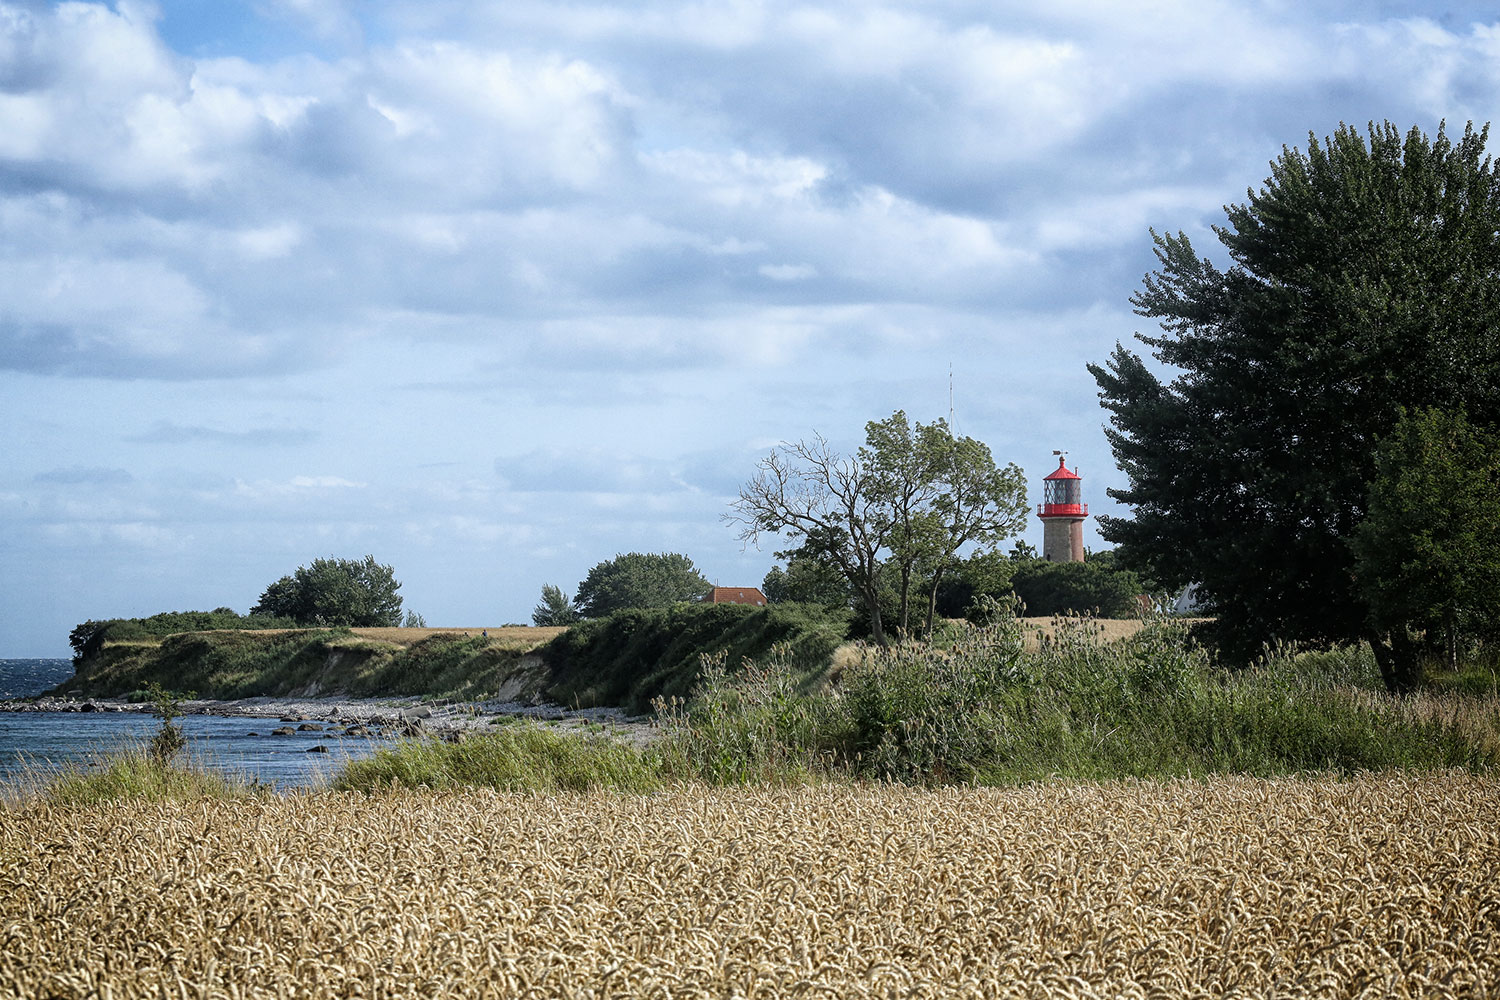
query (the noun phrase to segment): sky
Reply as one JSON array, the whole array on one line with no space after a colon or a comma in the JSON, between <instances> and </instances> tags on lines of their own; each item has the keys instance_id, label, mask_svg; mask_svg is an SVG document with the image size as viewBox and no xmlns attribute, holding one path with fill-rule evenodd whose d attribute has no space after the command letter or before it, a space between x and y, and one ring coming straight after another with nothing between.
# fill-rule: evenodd
<instances>
[{"instance_id":1,"label":"sky","mask_svg":"<svg viewBox=\"0 0 1500 1000\"><path fill-rule=\"evenodd\" d=\"M1085 367L1151 327L1128 302L1154 264L1150 230L1187 232L1200 253L1227 264L1211 232L1284 148L1373 120L1426 130L1490 121L1500 103L1500 20L1491 5L1220 0L865 3L834 0L609 3L421 0L289 0L62 3L0 0L0 604L0 657L68 656L67 632L81 620L252 605L269 583L320 557L374 557L394 567L406 605L435 626L527 622L546 582L572 593L592 565L624 552L682 552L721 586L758 585L782 544L745 545L723 515L770 448L818 433L844 452L860 445L866 423L903 409L912 420L946 419L1028 473L1033 504L1063 448L1094 513L1126 515L1104 492L1125 484L1109 453L1096 386ZM1085 543L1105 548L1090 517ZM1035 517L1022 537L1041 545Z\"/></svg>"}]
</instances>

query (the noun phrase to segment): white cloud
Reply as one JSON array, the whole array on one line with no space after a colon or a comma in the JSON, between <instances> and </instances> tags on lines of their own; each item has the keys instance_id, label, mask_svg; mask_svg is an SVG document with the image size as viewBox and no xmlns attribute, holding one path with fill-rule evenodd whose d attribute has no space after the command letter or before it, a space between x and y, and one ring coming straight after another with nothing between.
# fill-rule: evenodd
<instances>
[{"instance_id":1,"label":"white cloud","mask_svg":"<svg viewBox=\"0 0 1500 1000\"><path fill-rule=\"evenodd\" d=\"M764 571L716 521L723 496L756 458L743 442L858 429L899 406L928 418L946 411L947 364L975 383L967 426L1002 452L1069 446L1092 468L1108 463L1085 364L1142 326L1127 301L1153 263L1146 226L1206 233L1286 144L1374 118L1427 128L1489 118L1500 99L1500 23L1480 4L1304 5L1235 0L1021 4L656 0L635 3L259 0L242 17L174 52L179 6L0 0L0 377L11 434L0 490L13 553L42 568L58 553L88 553L88 567L48 585L85 603L138 599L139 579L180 581L151 600L246 604L276 574L345 545L394 559L411 589L523 619L542 579L573 580L612 551L680 545L753 581ZM192 546L153 562L139 546L190 538L203 553L200 576L185 572ZM237 571L243 596L219 595L216 582ZM465 617L424 603L430 620Z\"/></svg>"},{"instance_id":2,"label":"white cloud","mask_svg":"<svg viewBox=\"0 0 1500 1000\"><path fill-rule=\"evenodd\" d=\"M759 266L758 272L766 277L776 281L800 281L809 279L817 275L817 270L810 265L800 264L796 265L788 264L766 265Z\"/></svg>"},{"instance_id":3,"label":"white cloud","mask_svg":"<svg viewBox=\"0 0 1500 1000\"><path fill-rule=\"evenodd\" d=\"M737 209L762 207L770 203L807 200L816 185L828 175L827 167L803 157L756 157L740 149L725 154L689 149L675 149L641 156L643 163L661 174L669 184L686 185L700 197L719 205Z\"/></svg>"},{"instance_id":4,"label":"white cloud","mask_svg":"<svg viewBox=\"0 0 1500 1000\"><path fill-rule=\"evenodd\" d=\"M298 475L282 481L259 480L255 481L236 480L233 490L235 495L251 500L263 500L310 494L327 496L332 491L365 489L369 484L331 475L312 476Z\"/></svg>"},{"instance_id":5,"label":"white cloud","mask_svg":"<svg viewBox=\"0 0 1500 1000\"><path fill-rule=\"evenodd\" d=\"M236 241L246 257L253 260L262 260L285 257L293 251L304 238L303 228L293 221L279 224L244 230L237 234Z\"/></svg>"},{"instance_id":6,"label":"white cloud","mask_svg":"<svg viewBox=\"0 0 1500 1000\"><path fill-rule=\"evenodd\" d=\"M274 13L303 26L315 37L339 42L349 45L358 45L363 39L362 28L349 3L344 0L260 0Z\"/></svg>"}]
</instances>

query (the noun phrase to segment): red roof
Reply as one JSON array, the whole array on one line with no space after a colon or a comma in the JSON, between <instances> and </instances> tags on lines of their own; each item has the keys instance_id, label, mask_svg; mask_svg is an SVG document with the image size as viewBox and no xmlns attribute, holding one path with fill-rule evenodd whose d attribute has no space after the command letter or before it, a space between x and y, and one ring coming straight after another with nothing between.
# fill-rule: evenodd
<instances>
[{"instance_id":1,"label":"red roof","mask_svg":"<svg viewBox=\"0 0 1500 1000\"><path fill-rule=\"evenodd\" d=\"M1065 465L1065 456L1059 456L1059 468L1044 479L1044 481L1082 479L1081 477L1067 469Z\"/></svg>"},{"instance_id":2,"label":"red roof","mask_svg":"<svg viewBox=\"0 0 1500 1000\"><path fill-rule=\"evenodd\" d=\"M765 606L767 602L766 597L758 588L750 587L714 587L705 599L705 603L730 603Z\"/></svg>"}]
</instances>

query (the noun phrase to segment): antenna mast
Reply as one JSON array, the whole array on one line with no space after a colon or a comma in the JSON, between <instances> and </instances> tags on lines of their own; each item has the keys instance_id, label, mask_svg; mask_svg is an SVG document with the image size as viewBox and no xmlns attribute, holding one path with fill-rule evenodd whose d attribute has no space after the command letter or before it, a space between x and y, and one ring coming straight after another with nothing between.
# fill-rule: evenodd
<instances>
[{"instance_id":1,"label":"antenna mast","mask_svg":"<svg viewBox=\"0 0 1500 1000\"><path fill-rule=\"evenodd\" d=\"M950 361L949 382L950 408L948 426L950 437L956 436L954 409L954 385L953 366Z\"/></svg>"}]
</instances>

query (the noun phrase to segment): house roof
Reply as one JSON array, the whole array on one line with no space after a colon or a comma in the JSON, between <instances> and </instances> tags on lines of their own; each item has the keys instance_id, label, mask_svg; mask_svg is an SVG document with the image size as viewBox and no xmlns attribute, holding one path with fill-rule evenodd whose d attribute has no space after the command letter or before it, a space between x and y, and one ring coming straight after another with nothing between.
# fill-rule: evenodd
<instances>
[{"instance_id":1,"label":"house roof","mask_svg":"<svg viewBox=\"0 0 1500 1000\"><path fill-rule=\"evenodd\" d=\"M714 587L705 599L706 603L733 603L765 606L767 602L765 595L757 588L750 587Z\"/></svg>"}]
</instances>

